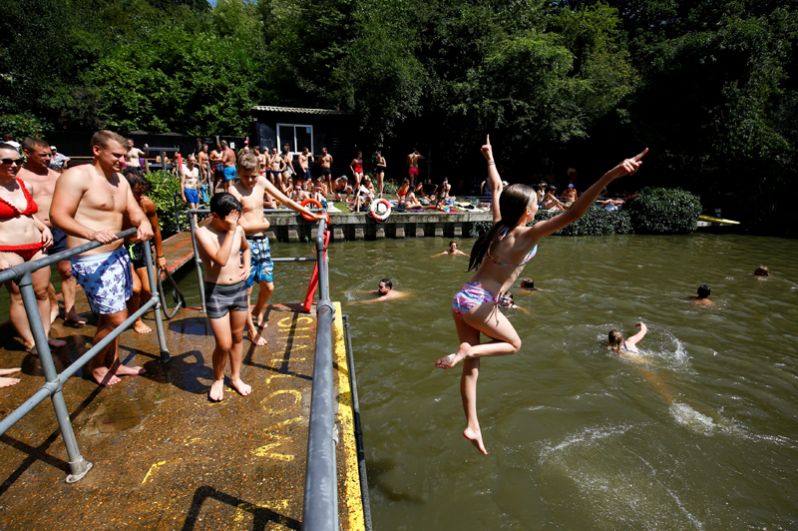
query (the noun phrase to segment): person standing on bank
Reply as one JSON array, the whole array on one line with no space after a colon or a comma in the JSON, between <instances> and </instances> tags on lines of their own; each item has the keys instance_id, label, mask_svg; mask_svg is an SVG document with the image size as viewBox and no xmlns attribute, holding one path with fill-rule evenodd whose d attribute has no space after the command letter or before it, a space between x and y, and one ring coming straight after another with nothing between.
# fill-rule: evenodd
<instances>
[{"instance_id":1,"label":"person standing on bank","mask_svg":"<svg viewBox=\"0 0 798 531\"><path fill-rule=\"evenodd\" d=\"M626 159L607 172L577 199L570 209L549 219L527 226L534 218L538 208L537 195L532 187L521 184L514 184L504 188L495 163L489 137L480 150L487 162L488 178L492 194L493 227L476 241L471 252L469 270L476 269L476 274L452 299L452 312L460 344L456 352L438 359L436 367L447 369L463 362L461 381L461 396L467 424L463 434L481 453L487 455L478 420L476 402L480 361L481 357L514 354L521 349L521 340L511 323L498 309L501 298L513 284L528 262L536 256L539 241L580 218L607 185L619 177L635 173L639 168L648 148L633 158ZM480 343L480 334L487 336L490 342Z\"/></svg>"}]
</instances>

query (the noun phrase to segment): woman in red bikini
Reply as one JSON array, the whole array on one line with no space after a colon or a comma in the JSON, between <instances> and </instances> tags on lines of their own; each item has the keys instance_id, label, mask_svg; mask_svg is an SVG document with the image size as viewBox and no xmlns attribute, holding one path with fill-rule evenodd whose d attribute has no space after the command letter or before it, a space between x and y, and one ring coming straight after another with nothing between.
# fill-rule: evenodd
<instances>
[{"instance_id":1,"label":"woman in red bikini","mask_svg":"<svg viewBox=\"0 0 798 531\"><path fill-rule=\"evenodd\" d=\"M636 156L625 160L607 172L577 199L569 210L549 219L534 223L535 215L538 209L537 196L534 189L524 184L514 184L504 188L493 158L489 137L481 149L486 161L492 200L493 227L476 241L471 252L469 270L476 269L476 274L453 298L452 311L460 344L457 351L437 360L436 367L448 369L463 361L463 369L460 388L467 426L462 434L482 453L487 454L481 434L476 407L477 385L481 358L487 356L510 355L521 349L521 339L508 319L498 310L503 296L513 284L526 265L537 254L539 241L580 218L585 213L604 187L617 178L637 172L647 149ZM488 342L480 343L480 334L487 336Z\"/></svg>"},{"instance_id":2,"label":"woman in red bikini","mask_svg":"<svg viewBox=\"0 0 798 531\"><path fill-rule=\"evenodd\" d=\"M17 150L12 146L0 143L0 270L4 270L31 260L35 260L44 257L43 249L52 244L52 235L48 227L33 215L39 210L28 188L16 175L22 164L22 160ZM35 344L17 284L9 280L5 285L11 295L10 318L21 338L25 349L30 352L34 352ZM49 336L50 324L50 302L47 291L50 278L50 267L43 267L32 273L32 283L37 297L38 307L45 333ZM59 340L50 340L51 346L63 346L64 342Z\"/></svg>"}]
</instances>

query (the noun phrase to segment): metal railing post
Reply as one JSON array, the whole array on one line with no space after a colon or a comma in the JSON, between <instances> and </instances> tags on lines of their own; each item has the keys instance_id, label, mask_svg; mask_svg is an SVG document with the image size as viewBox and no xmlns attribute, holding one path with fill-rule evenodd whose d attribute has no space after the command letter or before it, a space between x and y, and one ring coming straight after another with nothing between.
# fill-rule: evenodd
<instances>
[{"instance_id":1,"label":"metal railing post","mask_svg":"<svg viewBox=\"0 0 798 531\"><path fill-rule=\"evenodd\" d=\"M163 363L170 359L170 355L166 341L161 312L161 305L157 281L155 275L159 273L154 266L152 258L152 252L149 241L142 242L148 275L151 298L155 299L154 313L156 324L156 334L158 339L160 352L160 358Z\"/></svg>"},{"instance_id":2,"label":"metal railing post","mask_svg":"<svg viewBox=\"0 0 798 531\"><path fill-rule=\"evenodd\" d=\"M94 465L81 455L62 392L62 387L53 361L45 331L39 314L38 303L32 283L32 277L31 272L25 272L18 282L22 298L36 346L48 386L52 386L54 390L51 399L66 448L71 472L66 478L66 483L73 483L83 478Z\"/></svg>"},{"instance_id":3,"label":"metal railing post","mask_svg":"<svg viewBox=\"0 0 798 531\"><path fill-rule=\"evenodd\" d=\"M189 212L189 223L191 235L192 245L194 253L194 258L198 280L198 284L201 306L203 314L207 314L207 310L205 300L205 292L201 258L198 249L196 238L196 216L192 215L191 214L197 211L195 210Z\"/></svg>"},{"instance_id":4,"label":"metal railing post","mask_svg":"<svg viewBox=\"0 0 798 531\"><path fill-rule=\"evenodd\" d=\"M324 234L325 222L321 219L317 236L317 258L319 285L319 299L316 310L317 320L316 349L311 396L311 410L309 424L307 463L304 500L304 517L303 528L312 531L335 531L339 529L335 443L335 394L332 351L332 326L334 315L334 307L329 299L328 273L327 262L324 252Z\"/></svg>"}]
</instances>

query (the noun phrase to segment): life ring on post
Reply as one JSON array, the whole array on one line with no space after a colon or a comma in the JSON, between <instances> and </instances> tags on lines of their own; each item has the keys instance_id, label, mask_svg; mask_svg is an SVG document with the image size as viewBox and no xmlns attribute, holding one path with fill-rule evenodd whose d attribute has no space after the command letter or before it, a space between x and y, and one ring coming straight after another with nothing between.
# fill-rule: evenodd
<instances>
[{"instance_id":1,"label":"life ring on post","mask_svg":"<svg viewBox=\"0 0 798 531\"><path fill-rule=\"evenodd\" d=\"M390 202L383 198L373 200L369 208L369 214L376 220L382 222L386 220L390 216L392 208Z\"/></svg>"},{"instance_id":2,"label":"life ring on post","mask_svg":"<svg viewBox=\"0 0 798 531\"><path fill-rule=\"evenodd\" d=\"M329 213L324 210L324 206L320 202L316 200L311 198L307 198L300 203L304 208L309 206L323 211L325 218L326 223L329 225L330 223L330 218ZM301 217L306 220L312 222L317 221L313 218L303 213L300 213Z\"/></svg>"}]
</instances>

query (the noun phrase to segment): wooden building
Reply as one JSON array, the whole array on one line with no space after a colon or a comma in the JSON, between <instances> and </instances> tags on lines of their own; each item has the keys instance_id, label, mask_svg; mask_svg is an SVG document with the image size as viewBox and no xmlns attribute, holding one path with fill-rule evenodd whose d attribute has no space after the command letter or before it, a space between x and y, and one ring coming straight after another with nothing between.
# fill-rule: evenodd
<instances>
[{"instance_id":1,"label":"wooden building","mask_svg":"<svg viewBox=\"0 0 798 531\"><path fill-rule=\"evenodd\" d=\"M334 110L311 108L303 108L260 105L252 108L252 146L259 146L261 150L276 147L281 151L283 145L288 144L295 156L308 146L316 160L316 165L313 169L314 176L318 174L318 158L323 147L327 147L328 151L333 157L333 176L348 175L348 167L358 146L356 120L352 114Z\"/></svg>"}]
</instances>

